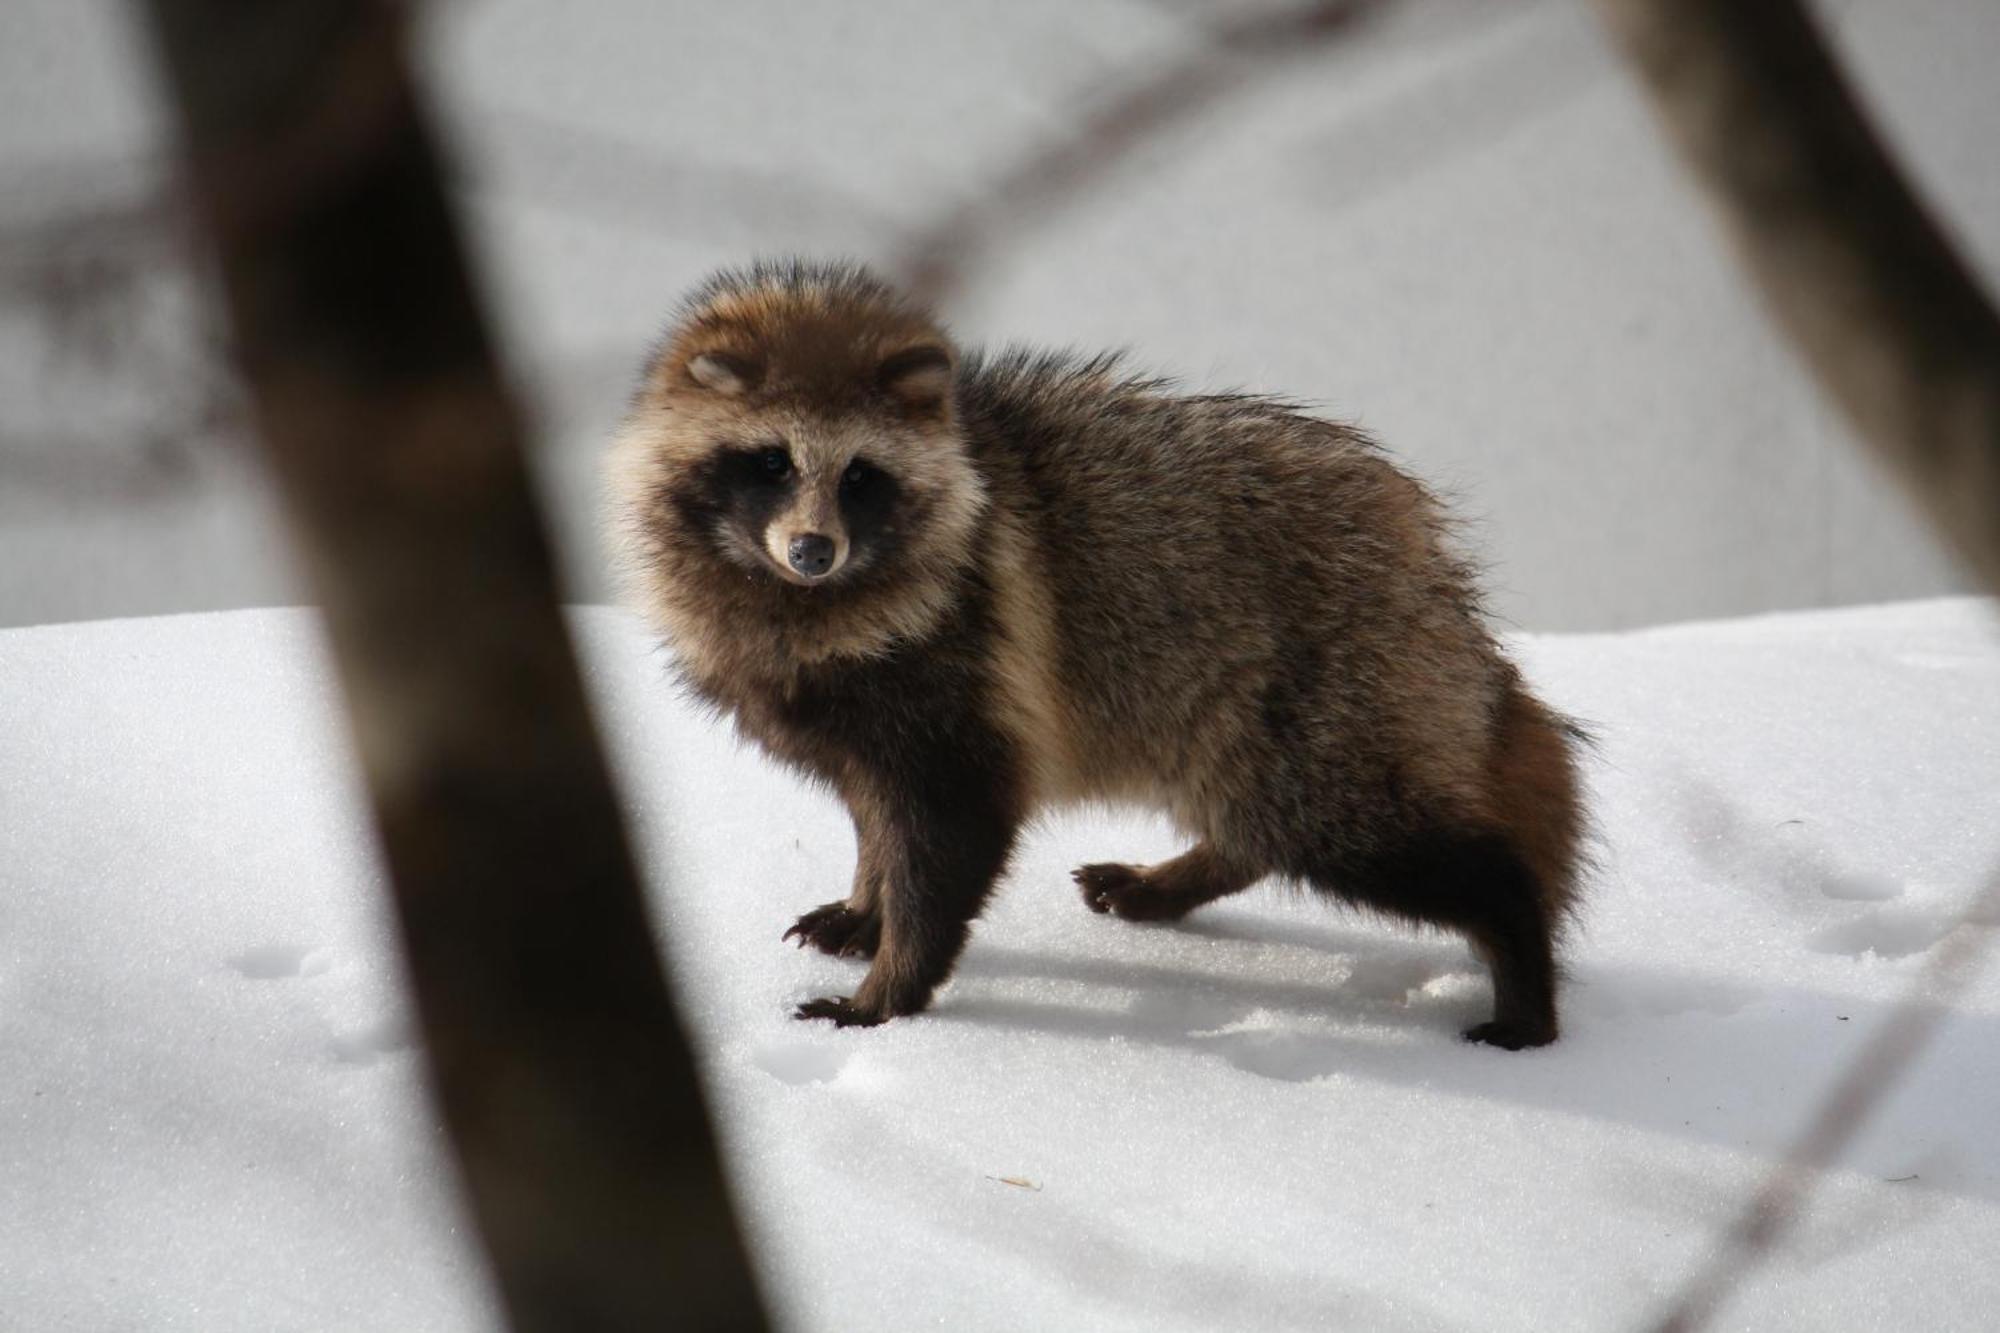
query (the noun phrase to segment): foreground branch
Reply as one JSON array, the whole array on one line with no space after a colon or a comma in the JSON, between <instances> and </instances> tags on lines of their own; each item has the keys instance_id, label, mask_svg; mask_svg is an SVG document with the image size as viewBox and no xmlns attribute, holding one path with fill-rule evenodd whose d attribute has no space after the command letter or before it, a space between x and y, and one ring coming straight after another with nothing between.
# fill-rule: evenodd
<instances>
[{"instance_id":1,"label":"foreground branch","mask_svg":"<svg viewBox=\"0 0 2000 1333\"><path fill-rule=\"evenodd\" d=\"M1914 493L1935 526L1992 591L2000 591L2000 318L1909 188L1868 124L1819 35L1795 0L1594 0L1654 96L1657 111L1722 216L1747 267L1824 389L1843 409L1863 440ZM1708 1324L1731 1294L1768 1260L1799 1217L1811 1188L1900 1081L1987 958L1991 941L1974 927L2000 910L2000 880L1980 896L1881 1029L1846 1068L1796 1144L1773 1170L1710 1260L1677 1292L1658 1327L1665 1333L1689 1333Z\"/></svg>"},{"instance_id":2,"label":"foreground branch","mask_svg":"<svg viewBox=\"0 0 2000 1333\"><path fill-rule=\"evenodd\" d=\"M892 265L901 282L923 304L940 307L948 305L1003 245L1018 245L1025 234L1073 200L1101 190L1104 176L1134 151L1242 89L1255 86L1269 73L1258 61L1311 53L1344 36L1381 0L1317 0L1292 7L1239 14L1209 29L1189 56L1151 71L1085 114L1072 132L992 175L977 192L911 238Z\"/></svg>"},{"instance_id":3,"label":"foreground branch","mask_svg":"<svg viewBox=\"0 0 2000 1333\"><path fill-rule=\"evenodd\" d=\"M1972 902L1882 1024L1846 1067L1802 1134L1748 1202L1714 1254L1676 1293L1667 1312L1655 1326L1657 1333L1694 1333L1708 1326L1729 1296L1770 1258L1795 1225L1820 1174L1836 1162L1918 1058L1986 964L1993 940L1984 930L2000 923L2000 875L1996 875Z\"/></svg>"},{"instance_id":4,"label":"foreground branch","mask_svg":"<svg viewBox=\"0 0 2000 1333\"><path fill-rule=\"evenodd\" d=\"M1912 194L1870 127L1810 21L1795 0L1594 0L1653 95L1657 111L1718 209L1746 265L1825 390L1843 409L1864 441L1912 490L1941 534L1992 591L2000 591L2000 321L1970 273Z\"/></svg>"},{"instance_id":5,"label":"foreground branch","mask_svg":"<svg viewBox=\"0 0 2000 1333\"><path fill-rule=\"evenodd\" d=\"M152 0L149 5L189 146L192 198L218 250L228 308L261 439L326 616L390 873L434 1086L510 1319L523 1330L755 1326L762 1323L687 1047L670 1007L608 775L595 739L559 607L550 552L525 469L518 422L499 381L430 140L407 80L400 4L306 0Z\"/></svg>"}]
</instances>

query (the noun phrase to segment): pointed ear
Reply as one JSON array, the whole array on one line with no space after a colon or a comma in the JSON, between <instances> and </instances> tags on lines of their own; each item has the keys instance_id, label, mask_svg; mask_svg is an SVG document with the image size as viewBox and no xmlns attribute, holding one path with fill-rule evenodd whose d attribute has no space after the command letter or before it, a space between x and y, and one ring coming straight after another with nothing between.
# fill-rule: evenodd
<instances>
[{"instance_id":1,"label":"pointed ear","mask_svg":"<svg viewBox=\"0 0 2000 1333\"><path fill-rule=\"evenodd\" d=\"M761 368L750 359L725 352L711 351L696 355L687 362L686 371L689 378L705 389L729 396L740 396L756 386L762 376Z\"/></svg>"},{"instance_id":2,"label":"pointed ear","mask_svg":"<svg viewBox=\"0 0 2000 1333\"><path fill-rule=\"evenodd\" d=\"M877 384L891 398L912 409L934 410L943 406L949 395L954 371L951 355L944 347L933 344L923 344L891 354L883 361L878 371Z\"/></svg>"}]
</instances>

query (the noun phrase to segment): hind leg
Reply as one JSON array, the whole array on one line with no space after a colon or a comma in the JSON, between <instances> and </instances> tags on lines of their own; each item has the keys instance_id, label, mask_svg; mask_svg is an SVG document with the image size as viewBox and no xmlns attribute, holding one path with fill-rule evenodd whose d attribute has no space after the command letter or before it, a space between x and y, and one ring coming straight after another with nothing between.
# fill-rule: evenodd
<instances>
[{"instance_id":1,"label":"hind leg","mask_svg":"<svg viewBox=\"0 0 2000 1333\"><path fill-rule=\"evenodd\" d=\"M1464 926L1468 939L1490 968L1495 997L1494 1018L1464 1030L1465 1039L1513 1050L1549 1044L1558 1036L1555 996L1556 972L1551 934L1539 911L1521 909L1518 904L1496 903L1492 912Z\"/></svg>"},{"instance_id":2,"label":"hind leg","mask_svg":"<svg viewBox=\"0 0 2000 1333\"><path fill-rule=\"evenodd\" d=\"M1444 927L1465 935L1490 968L1495 998L1494 1018L1465 1030L1466 1039L1512 1050L1549 1044L1558 1037L1553 909L1565 886L1544 886L1508 840L1494 833L1436 829L1336 875L1328 886L1340 895L1415 920Z\"/></svg>"},{"instance_id":3,"label":"hind leg","mask_svg":"<svg viewBox=\"0 0 2000 1333\"><path fill-rule=\"evenodd\" d=\"M1573 749L1576 727L1537 701L1516 680L1504 700L1489 782L1504 835L1486 843L1490 882L1505 890L1482 898L1464 929L1493 972L1496 997L1495 1018L1468 1031L1466 1037L1511 1049L1547 1043L1556 1037L1554 937L1575 894L1583 819Z\"/></svg>"},{"instance_id":4,"label":"hind leg","mask_svg":"<svg viewBox=\"0 0 2000 1333\"><path fill-rule=\"evenodd\" d=\"M1206 841L1174 859L1144 868L1110 862L1087 865L1072 872L1088 908L1100 914L1111 913L1129 921L1176 921L1195 908L1248 887L1262 875L1229 862Z\"/></svg>"}]
</instances>

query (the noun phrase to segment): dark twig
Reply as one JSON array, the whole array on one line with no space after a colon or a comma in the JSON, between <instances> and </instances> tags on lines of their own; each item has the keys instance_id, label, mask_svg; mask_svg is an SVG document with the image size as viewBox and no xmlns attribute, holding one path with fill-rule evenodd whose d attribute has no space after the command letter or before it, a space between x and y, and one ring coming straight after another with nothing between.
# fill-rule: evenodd
<instances>
[{"instance_id":1,"label":"dark twig","mask_svg":"<svg viewBox=\"0 0 2000 1333\"><path fill-rule=\"evenodd\" d=\"M1208 28L1195 49L1183 59L1149 72L1085 113L1073 131L991 176L977 192L918 232L891 267L920 302L948 306L1002 244L1015 244L1065 205L1101 187L1105 176L1133 151L1264 77L1269 59L1313 54L1347 35L1380 0L1327 0L1274 10L1259 8Z\"/></svg>"},{"instance_id":2,"label":"dark twig","mask_svg":"<svg viewBox=\"0 0 2000 1333\"><path fill-rule=\"evenodd\" d=\"M730 1207L691 1054L672 1011L609 775L599 750L560 608L551 553L527 473L519 422L501 382L429 134L405 69L404 5L386 0L154 0L148 5L188 144L190 197L215 246L237 352L264 449L325 615L387 864L434 1088L509 1318L521 1330L761 1327L760 1305Z\"/></svg>"},{"instance_id":3,"label":"dark twig","mask_svg":"<svg viewBox=\"0 0 2000 1333\"><path fill-rule=\"evenodd\" d=\"M1917 497L1935 527L1989 588L2000 592L2000 316L1913 193L1867 121L1809 17L1794 0L1595 0L1647 87L1665 126L1719 211L1746 267L1826 392L1842 408L1862 439Z\"/></svg>"},{"instance_id":4,"label":"dark twig","mask_svg":"<svg viewBox=\"0 0 2000 1333\"><path fill-rule=\"evenodd\" d=\"M1851 1061L1821 1103L1808 1127L1768 1176L1723 1238L1715 1255L1679 1288L1667 1313L1653 1326L1661 1333L1694 1333L1708 1325L1727 1298L1768 1261L1798 1220L1820 1175L1838 1159L1882 1102L1888 1097L1952 1012L1951 1005L1979 976L1994 943L1987 928L2000 927L2000 872L1996 874L1961 916L1884 1022Z\"/></svg>"}]
</instances>

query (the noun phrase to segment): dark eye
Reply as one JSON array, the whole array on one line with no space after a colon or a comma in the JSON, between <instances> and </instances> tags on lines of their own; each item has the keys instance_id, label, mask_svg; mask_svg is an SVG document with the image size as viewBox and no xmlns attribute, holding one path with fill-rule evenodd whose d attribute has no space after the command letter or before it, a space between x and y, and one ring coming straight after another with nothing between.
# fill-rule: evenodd
<instances>
[{"instance_id":1,"label":"dark eye","mask_svg":"<svg viewBox=\"0 0 2000 1333\"><path fill-rule=\"evenodd\" d=\"M842 476L842 484L850 488L859 486L867 479L871 471L869 465L857 459L849 465Z\"/></svg>"},{"instance_id":2,"label":"dark eye","mask_svg":"<svg viewBox=\"0 0 2000 1333\"><path fill-rule=\"evenodd\" d=\"M780 479L788 475L792 469L792 463L787 451L782 448L774 447L762 451L757 457L757 465L761 474L772 479Z\"/></svg>"}]
</instances>

